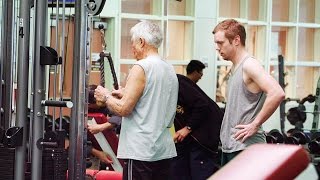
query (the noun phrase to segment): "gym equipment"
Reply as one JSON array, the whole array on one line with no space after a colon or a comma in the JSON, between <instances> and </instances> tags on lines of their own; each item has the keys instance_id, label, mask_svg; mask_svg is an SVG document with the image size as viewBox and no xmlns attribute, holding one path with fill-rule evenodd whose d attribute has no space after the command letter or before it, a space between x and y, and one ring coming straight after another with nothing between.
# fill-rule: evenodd
<instances>
[{"instance_id":1,"label":"gym equipment","mask_svg":"<svg viewBox=\"0 0 320 180\"><path fill-rule=\"evenodd\" d=\"M63 1L64 0L49 0L48 0L48 7L56 7L58 1L59 5L60 7ZM65 0L64 1L65 1L65 6L68 7L74 7L75 0Z\"/></svg>"},{"instance_id":2,"label":"gym equipment","mask_svg":"<svg viewBox=\"0 0 320 180\"><path fill-rule=\"evenodd\" d=\"M2 11L1 32L1 46L0 53L1 51L0 79L1 83L0 94L0 110L1 114L0 119L0 126L7 130L10 126L11 121L12 117L12 94L14 77L13 76L13 72L14 62L26 61L25 59L20 61L14 61L15 54L15 50L13 45L15 41L16 33L15 35L16 30L13 25L16 21L14 13L16 7L14 1L2 1Z\"/></svg>"},{"instance_id":3,"label":"gym equipment","mask_svg":"<svg viewBox=\"0 0 320 180\"><path fill-rule=\"evenodd\" d=\"M93 177L94 180L95 175L100 171L98 170L90 169L86 169L85 175L86 175L85 179L87 180L87 177ZM68 180L68 173L66 179L67 180Z\"/></svg>"},{"instance_id":4,"label":"gym equipment","mask_svg":"<svg viewBox=\"0 0 320 180\"><path fill-rule=\"evenodd\" d=\"M296 129L292 129L288 130L288 135L286 139L285 138L285 143L288 144L301 145L305 145L310 142L310 138L308 134L300 130Z\"/></svg>"},{"instance_id":5,"label":"gym equipment","mask_svg":"<svg viewBox=\"0 0 320 180\"><path fill-rule=\"evenodd\" d=\"M294 125L296 129L301 129L303 128L303 124L306 120L306 114L305 110L306 110L305 106L303 104L299 104L298 107L294 107L289 109L287 114L287 118L291 125Z\"/></svg>"},{"instance_id":6,"label":"gym equipment","mask_svg":"<svg viewBox=\"0 0 320 180\"><path fill-rule=\"evenodd\" d=\"M105 1L107 0L86 0L87 2L87 9L89 13L89 14L96 15L100 14L105 4Z\"/></svg>"},{"instance_id":7,"label":"gym equipment","mask_svg":"<svg viewBox=\"0 0 320 180\"><path fill-rule=\"evenodd\" d=\"M107 45L105 40L104 37L104 26L103 24L99 24L99 29L101 34L101 38L103 50L103 52L100 52L99 57L100 55L100 59L98 60L100 63L100 68L101 78L100 80L101 86L105 87L104 64L104 58L107 57L110 66L111 74L112 72L113 82L113 86L115 90L118 90L119 88L118 82L114 67L113 61L110 52L105 52L106 50Z\"/></svg>"},{"instance_id":8,"label":"gym equipment","mask_svg":"<svg viewBox=\"0 0 320 180\"><path fill-rule=\"evenodd\" d=\"M62 58L60 57L58 57L58 52L57 54L56 50L50 47L45 46L41 46L40 49L40 54L41 58L40 61L40 65L55 65L62 64Z\"/></svg>"},{"instance_id":9,"label":"gym equipment","mask_svg":"<svg viewBox=\"0 0 320 180\"><path fill-rule=\"evenodd\" d=\"M10 147L12 148L17 147L22 145L23 132L23 128L18 127L14 126L9 128L8 128L5 133L5 136L3 141L5 146Z\"/></svg>"},{"instance_id":10,"label":"gym equipment","mask_svg":"<svg viewBox=\"0 0 320 180\"><path fill-rule=\"evenodd\" d=\"M287 118L290 123L290 124L295 126L295 129L303 129L303 124L306 120L306 109L304 105L304 103L308 101L309 102L311 103L315 101L315 96L311 95L308 95L308 96L304 98L301 100L295 100L300 104L296 107L290 108L287 113ZM288 99L285 101L289 101L292 99Z\"/></svg>"},{"instance_id":11,"label":"gym equipment","mask_svg":"<svg viewBox=\"0 0 320 180\"><path fill-rule=\"evenodd\" d=\"M99 24L99 29L101 34L101 38L103 51L101 53L100 51L99 57L100 57L98 61L100 64L99 71L100 69L100 85L104 87L105 87L105 82L104 65L104 58L107 57L109 64L111 72L113 79L113 86L115 90L118 90L119 88L117 77L115 71L113 61L110 52L105 52L106 50L107 45L105 40L104 37L104 26L103 24ZM97 101L96 104L100 107L105 106L105 103L104 103Z\"/></svg>"},{"instance_id":12,"label":"gym equipment","mask_svg":"<svg viewBox=\"0 0 320 180\"><path fill-rule=\"evenodd\" d=\"M64 149L65 147L65 143L66 131L62 130L59 130L55 131L50 131L45 133L44 135L44 139L41 141L39 141L39 146L41 146L41 148L59 148Z\"/></svg>"},{"instance_id":13,"label":"gym equipment","mask_svg":"<svg viewBox=\"0 0 320 180\"><path fill-rule=\"evenodd\" d=\"M250 146L238 155L209 178L209 180L241 179L294 179L305 169L306 169L309 163L309 157L306 151L301 146L289 145L259 144L255 144Z\"/></svg>"},{"instance_id":14,"label":"gym equipment","mask_svg":"<svg viewBox=\"0 0 320 180\"><path fill-rule=\"evenodd\" d=\"M70 126L70 145L69 150L68 173L69 179L80 179L84 177L85 173L85 162L86 130L85 128L87 119L86 114L87 105L86 104L87 101L84 92L87 96L87 88L89 80L88 77L88 65L90 61L90 50L89 45L90 45L88 37L90 34L88 26L88 12L83 5L86 1L82 0L75 0L75 10L76 8L74 19L75 17L74 34L75 34L74 41L74 51L73 53L77 56L73 56L73 63L72 98L77 100L72 102L76 108L72 108L71 114L72 120Z\"/></svg>"},{"instance_id":15,"label":"gym equipment","mask_svg":"<svg viewBox=\"0 0 320 180\"><path fill-rule=\"evenodd\" d=\"M119 87L116 74L115 71L112 58L110 52L105 53L101 52L100 55L100 59L104 59L102 58L107 57L108 61L109 62L112 75L114 83L113 84L115 90L118 90L119 88Z\"/></svg>"},{"instance_id":16,"label":"gym equipment","mask_svg":"<svg viewBox=\"0 0 320 180\"><path fill-rule=\"evenodd\" d=\"M67 161L68 157L67 151L63 148L47 148L43 150L42 163L42 179L45 180L51 180L66 179L66 175L68 163Z\"/></svg>"},{"instance_id":17,"label":"gym equipment","mask_svg":"<svg viewBox=\"0 0 320 180\"><path fill-rule=\"evenodd\" d=\"M58 131L49 131L44 134L44 139L39 139L37 143L37 147L42 150L42 178L43 180L47 180L66 179L66 173L68 164L67 159L68 161L68 154L66 150L65 149L65 142L66 132L57 130Z\"/></svg>"},{"instance_id":18,"label":"gym equipment","mask_svg":"<svg viewBox=\"0 0 320 180\"><path fill-rule=\"evenodd\" d=\"M3 144L4 134L5 136L5 131L1 126L0 129L0 145Z\"/></svg>"},{"instance_id":19,"label":"gym equipment","mask_svg":"<svg viewBox=\"0 0 320 180\"><path fill-rule=\"evenodd\" d=\"M58 128L58 124L54 121L53 122L53 118L52 115L50 115L46 114L45 117L45 128L44 128L46 132L53 131L57 129Z\"/></svg>"},{"instance_id":20,"label":"gym equipment","mask_svg":"<svg viewBox=\"0 0 320 180\"><path fill-rule=\"evenodd\" d=\"M94 135L92 135L89 131L88 134L88 139L92 142L92 146L98 150L102 150L110 155L112 159L113 163L111 164L111 168L115 171L122 172L123 161L119 160L116 156L118 145L118 138L114 131L110 130L105 130L101 132ZM88 116L88 124L92 124L96 123L100 124L105 123L107 122L107 118L101 113L89 113Z\"/></svg>"},{"instance_id":21,"label":"gym equipment","mask_svg":"<svg viewBox=\"0 0 320 180\"><path fill-rule=\"evenodd\" d=\"M14 178L14 173L15 157L16 153L15 148L10 148L2 146L0 146L0 175L1 173L0 179L7 180L13 180Z\"/></svg>"},{"instance_id":22,"label":"gym equipment","mask_svg":"<svg viewBox=\"0 0 320 180\"><path fill-rule=\"evenodd\" d=\"M106 179L111 180L122 180L122 173L117 172L113 171L104 171L106 170L97 172L96 176L95 174L95 179L98 180L102 180Z\"/></svg>"},{"instance_id":23,"label":"gym equipment","mask_svg":"<svg viewBox=\"0 0 320 180\"><path fill-rule=\"evenodd\" d=\"M57 125L59 130L65 130L68 136L69 132L70 122L70 117L68 116L62 116L61 121L60 123L60 118L58 117L55 121Z\"/></svg>"},{"instance_id":24,"label":"gym equipment","mask_svg":"<svg viewBox=\"0 0 320 180\"><path fill-rule=\"evenodd\" d=\"M28 89L28 85L31 79L29 79L29 75L33 73L32 69L29 74L29 61L30 43L33 40L30 40L30 26L34 25L31 20L30 15L30 6L33 1L20 1L19 8L19 15L16 16L16 21L18 32L18 42L11 42L12 45L7 47L18 47L18 53L14 53L19 57L16 59L17 65L17 89L15 90L16 96L16 116L17 120L15 126L22 128L22 134L20 138L22 142L21 146L15 148L16 156L15 154L14 173L14 179L23 179L28 177L25 172L26 160L30 160L30 156L28 156L26 152L28 138L29 140L29 147L33 146L32 145L30 140L32 135L30 128L32 123L28 117L28 113L31 111L27 108L28 106L28 98L27 93L29 96ZM6 69L7 69L5 74L11 76L13 75L7 72L11 70L7 65ZM10 58L2 57L7 63L11 63ZM15 30L11 31L10 27L4 31L10 32L14 33ZM38 65L36 60L32 59L33 65L37 64ZM31 154L31 148L29 148L27 153ZM3 177L1 172L1 177L4 179L11 179ZM11 121L11 119L6 119L6 121ZM14 24L6 24L10 26ZM6 2L12 2L11 0ZM11 106L7 107L11 109ZM29 97L31 101L32 98ZM41 32L39 35L41 36ZM38 56L39 54L35 55Z\"/></svg>"},{"instance_id":25,"label":"gym equipment","mask_svg":"<svg viewBox=\"0 0 320 180\"><path fill-rule=\"evenodd\" d=\"M268 134L267 132L266 139L267 143L273 144L284 143L284 138L282 134L281 134L279 130L275 129L271 130Z\"/></svg>"},{"instance_id":26,"label":"gym equipment","mask_svg":"<svg viewBox=\"0 0 320 180\"><path fill-rule=\"evenodd\" d=\"M73 107L73 103L70 101L60 101L48 100L45 100L41 101L41 104L44 106L59 107L64 107L71 108Z\"/></svg>"},{"instance_id":27,"label":"gym equipment","mask_svg":"<svg viewBox=\"0 0 320 180\"><path fill-rule=\"evenodd\" d=\"M279 79L279 83L281 87L285 90L285 85L286 87L284 76L285 76L284 69L284 59L282 55L278 55L278 65ZM285 123L285 114L286 116L285 109L285 101L282 101L279 108L280 108L280 126L281 132L283 135L286 140Z\"/></svg>"},{"instance_id":28,"label":"gym equipment","mask_svg":"<svg viewBox=\"0 0 320 180\"><path fill-rule=\"evenodd\" d=\"M317 83L317 86L315 96L315 100L314 111L313 113L314 117L313 119L311 132L315 132L318 131L319 115L320 98L319 95L320 97L320 76Z\"/></svg>"},{"instance_id":29,"label":"gym equipment","mask_svg":"<svg viewBox=\"0 0 320 180\"><path fill-rule=\"evenodd\" d=\"M313 140L308 144L308 148L312 154L320 154L320 137L317 138Z\"/></svg>"},{"instance_id":30,"label":"gym equipment","mask_svg":"<svg viewBox=\"0 0 320 180\"><path fill-rule=\"evenodd\" d=\"M86 169L86 176L89 177L93 177L93 179L98 180L122 180L122 173L113 171L105 170L100 170L102 171L90 169ZM68 180L68 176L67 179Z\"/></svg>"}]
</instances>

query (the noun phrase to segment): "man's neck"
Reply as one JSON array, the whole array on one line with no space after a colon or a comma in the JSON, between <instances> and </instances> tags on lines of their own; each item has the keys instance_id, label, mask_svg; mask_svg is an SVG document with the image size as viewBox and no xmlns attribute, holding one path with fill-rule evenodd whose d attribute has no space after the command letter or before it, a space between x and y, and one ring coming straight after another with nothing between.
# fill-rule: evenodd
<instances>
[{"instance_id":1,"label":"man's neck","mask_svg":"<svg viewBox=\"0 0 320 180\"><path fill-rule=\"evenodd\" d=\"M231 61L232 61L233 65L231 71L233 74L235 71L242 62L248 55L249 54L244 48L240 48L242 49L239 49L239 51L237 51Z\"/></svg>"},{"instance_id":2,"label":"man's neck","mask_svg":"<svg viewBox=\"0 0 320 180\"><path fill-rule=\"evenodd\" d=\"M242 48L238 50L235 54L231 61L233 62L233 64L235 67L239 65L244 59L248 54L248 52L243 48Z\"/></svg>"},{"instance_id":3,"label":"man's neck","mask_svg":"<svg viewBox=\"0 0 320 180\"><path fill-rule=\"evenodd\" d=\"M144 59L145 58L149 56L156 56L154 55L159 56L158 49L152 47L148 47L150 48L147 48L145 55Z\"/></svg>"},{"instance_id":4,"label":"man's neck","mask_svg":"<svg viewBox=\"0 0 320 180\"><path fill-rule=\"evenodd\" d=\"M192 75L194 74L187 74L186 77L187 77L192 81L196 83L195 80L194 76Z\"/></svg>"}]
</instances>

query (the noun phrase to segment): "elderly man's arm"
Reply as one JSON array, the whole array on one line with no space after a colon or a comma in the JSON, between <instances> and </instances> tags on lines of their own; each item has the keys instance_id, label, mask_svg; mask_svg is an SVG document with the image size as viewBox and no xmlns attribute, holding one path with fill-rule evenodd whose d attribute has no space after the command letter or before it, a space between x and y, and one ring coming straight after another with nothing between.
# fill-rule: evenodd
<instances>
[{"instance_id":1,"label":"elderly man's arm","mask_svg":"<svg viewBox=\"0 0 320 180\"><path fill-rule=\"evenodd\" d=\"M110 110L115 114L121 116L127 116L130 114L143 93L146 81L145 74L143 68L139 65L134 65L130 71L130 73L127 80L125 88L123 90L123 95L120 99L116 97L113 97L109 91L104 89L104 90L100 87L97 88L95 92L95 97L96 97L98 101L105 101L106 104L109 110ZM103 96L100 95L103 94Z\"/></svg>"}]
</instances>

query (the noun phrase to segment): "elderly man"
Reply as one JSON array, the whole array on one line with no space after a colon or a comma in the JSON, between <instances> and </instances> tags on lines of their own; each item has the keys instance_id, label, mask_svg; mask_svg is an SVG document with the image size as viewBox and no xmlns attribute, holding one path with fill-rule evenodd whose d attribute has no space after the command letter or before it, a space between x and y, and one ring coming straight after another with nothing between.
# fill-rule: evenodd
<instances>
[{"instance_id":1,"label":"elderly man","mask_svg":"<svg viewBox=\"0 0 320 180\"><path fill-rule=\"evenodd\" d=\"M109 110L118 115L123 117L118 150L118 158L125 159L125 165L123 175L123 179L168 179L170 170L170 159L176 156L176 151L172 136L170 134L169 129L172 125L174 118L177 103L178 93L178 81L173 66L164 61L159 55L158 50L162 42L163 36L159 26L148 21L143 21L136 24L130 31L131 35L132 47L133 54L137 61L131 69L124 88L112 92L100 86L95 91L96 100L105 102Z\"/></svg>"}]
</instances>

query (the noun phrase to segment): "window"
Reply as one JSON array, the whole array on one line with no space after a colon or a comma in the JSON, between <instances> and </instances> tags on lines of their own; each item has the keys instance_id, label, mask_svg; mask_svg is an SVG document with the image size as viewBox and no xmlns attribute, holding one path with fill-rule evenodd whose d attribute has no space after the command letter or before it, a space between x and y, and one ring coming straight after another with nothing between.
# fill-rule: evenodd
<instances>
[{"instance_id":1,"label":"window","mask_svg":"<svg viewBox=\"0 0 320 180\"><path fill-rule=\"evenodd\" d=\"M126 78L132 65L135 61L131 51L131 39L130 30L140 19L146 19L157 23L162 28L164 35L163 43L159 50L160 55L174 65L177 73L185 74L185 67L186 61L189 61L192 57L193 53L194 13L194 0L185 0L181 1L171 0L162 0L157 1L153 0L121 0L121 10L120 19L121 23L120 52L120 84L125 87Z\"/></svg>"},{"instance_id":2,"label":"window","mask_svg":"<svg viewBox=\"0 0 320 180\"><path fill-rule=\"evenodd\" d=\"M240 0L220 0L219 3L219 17L237 18L240 18L241 16L240 10L241 6Z\"/></svg>"},{"instance_id":3,"label":"window","mask_svg":"<svg viewBox=\"0 0 320 180\"><path fill-rule=\"evenodd\" d=\"M288 22L291 18L289 9L290 7L290 3L293 3L294 0L288 1L290 0L272 0L272 21Z\"/></svg>"},{"instance_id":4,"label":"window","mask_svg":"<svg viewBox=\"0 0 320 180\"><path fill-rule=\"evenodd\" d=\"M121 11L122 13L141 14L160 14L160 12L157 7L159 7L159 4L157 4L161 1L155 0L122 0L121 3Z\"/></svg>"}]
</instances>

